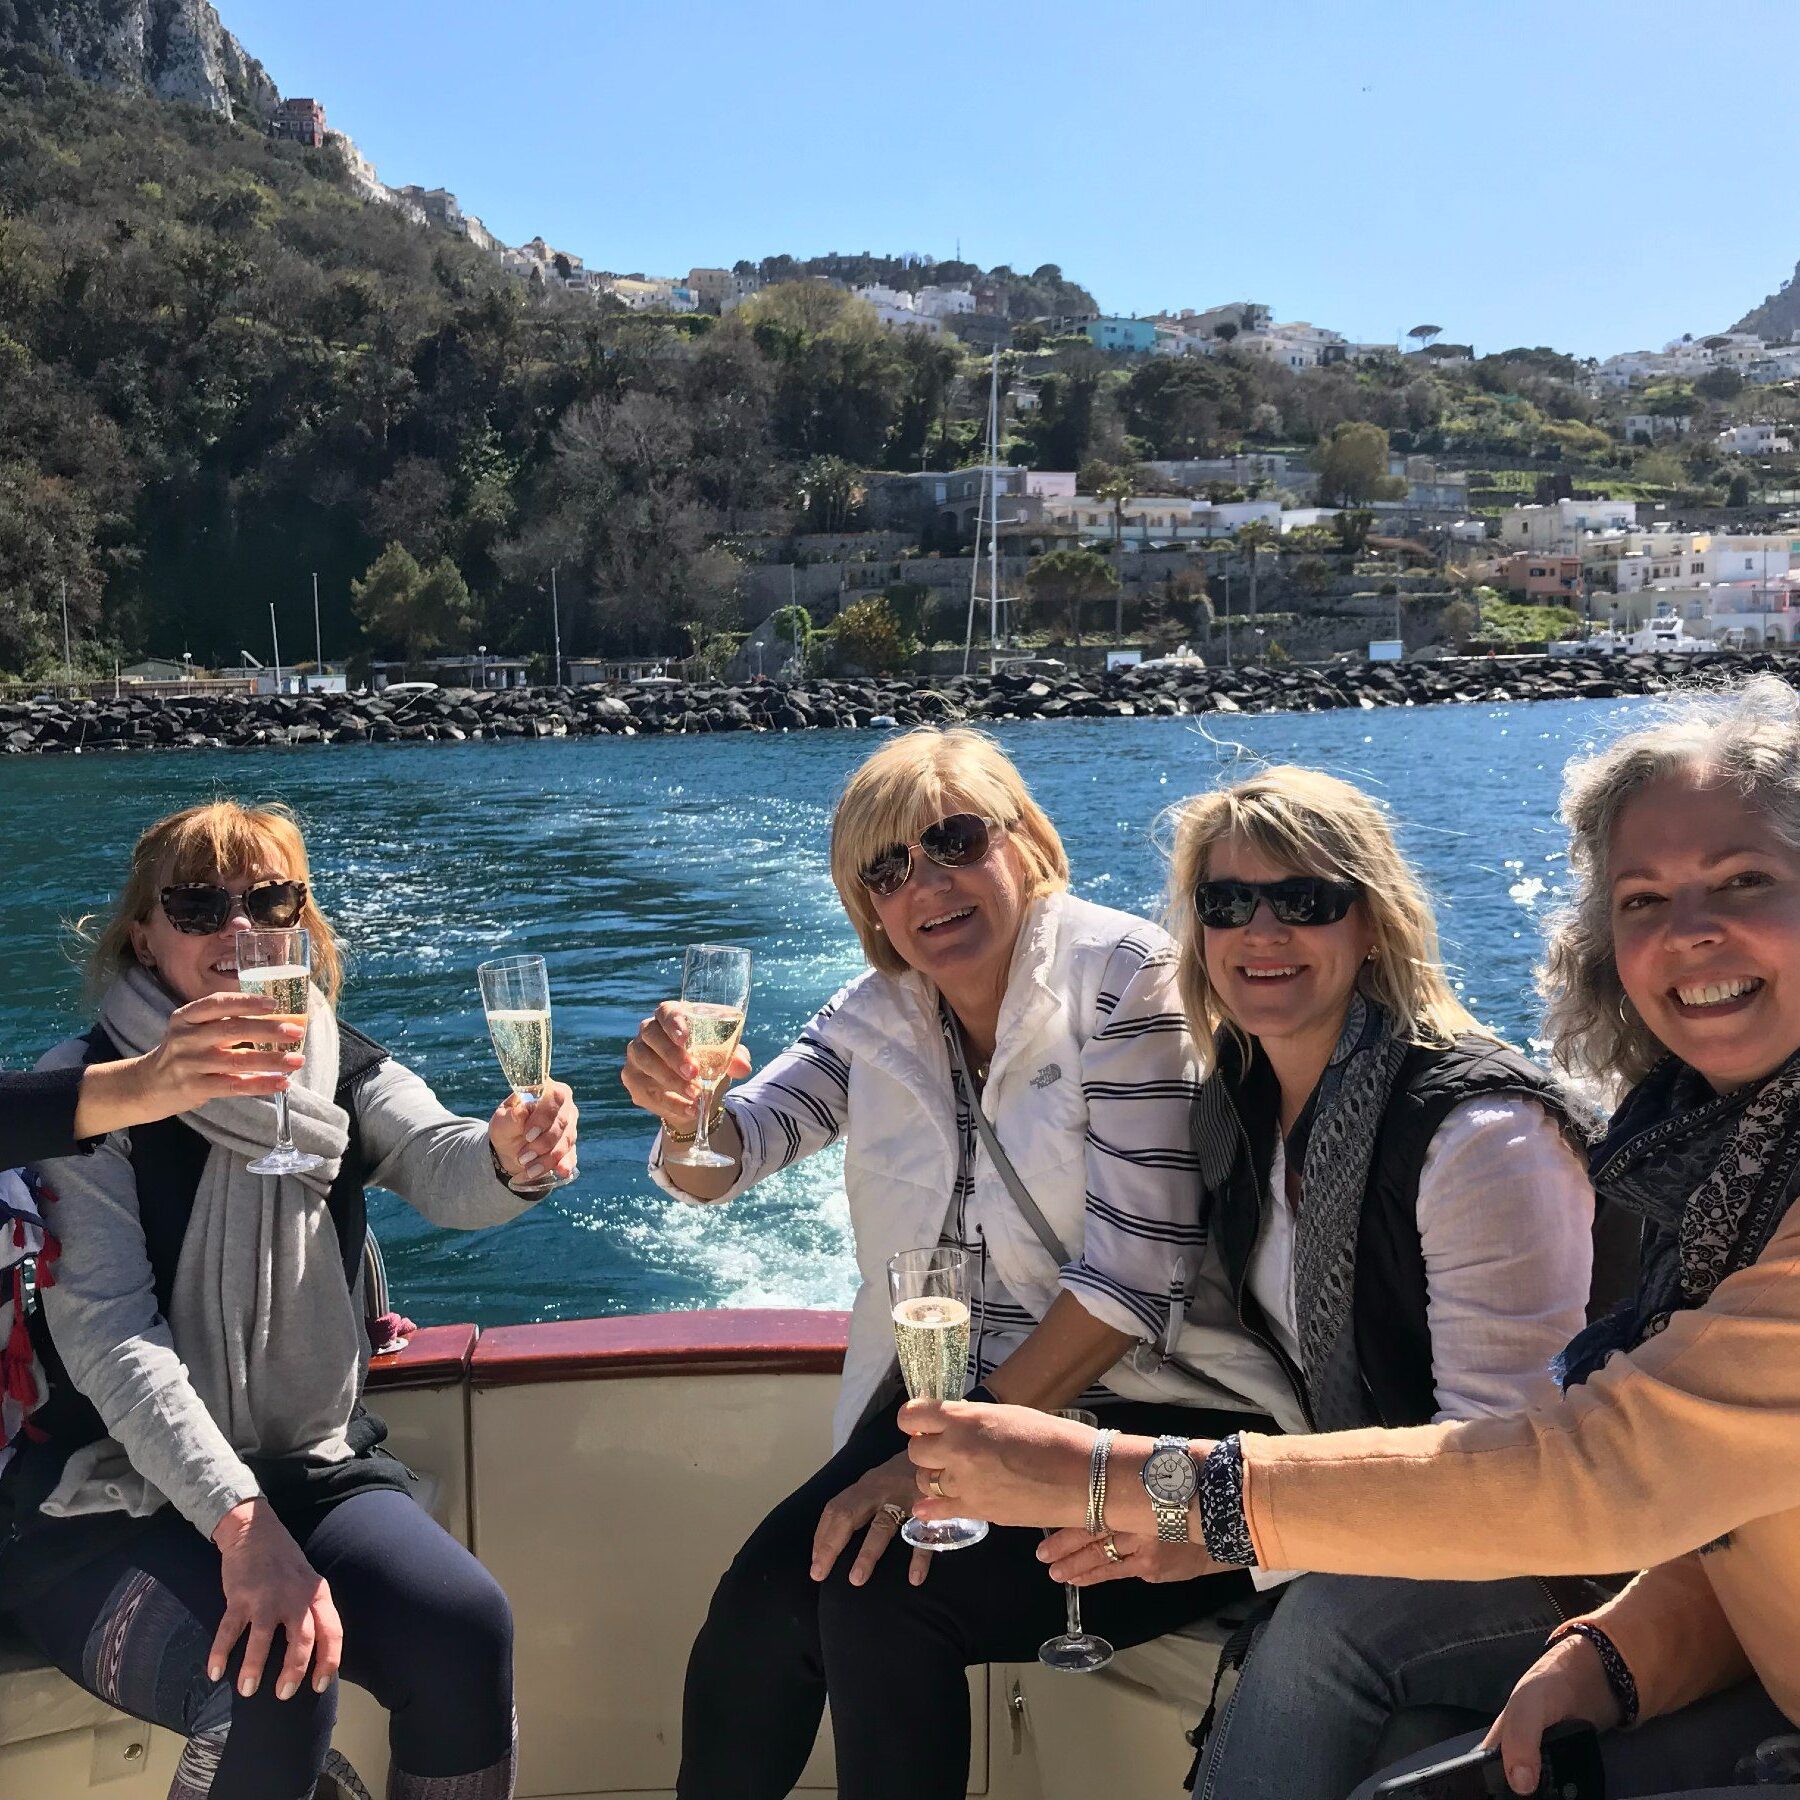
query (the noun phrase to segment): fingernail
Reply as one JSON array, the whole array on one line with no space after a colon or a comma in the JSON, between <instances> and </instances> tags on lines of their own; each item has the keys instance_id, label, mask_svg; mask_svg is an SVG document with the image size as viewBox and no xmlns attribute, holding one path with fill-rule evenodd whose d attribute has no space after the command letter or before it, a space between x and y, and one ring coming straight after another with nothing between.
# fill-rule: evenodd
<instances>
[{"instance_id":1,"label":"fingernail","mask_svg":"<svg viewBox=\"0 0 1800 1800\"><path fill-rule=\"evenodd\" d=\"M685 1062L682 1066L682 1072L685 1078L691 1082L698 1080L699 1072L697 1066L691 1062Z\"/></svg>"},{"instance_id":2,"label":"fingernail","mask_svg":"<svg viewBox=\"0 0 1800 1800\"><path fill-rule=\"evenodd\" d=\"M315 1679L313 1686L314 1692L321 1695L325 1693L329 1685L329 1678L322 1676Z\"/></svg>"},{"instance_id":3,"label":"fingernail","mask_svg":"<svg viewBox=\"0 0 1800 1800\"><path fill-rule=\"evenodd\" d=\"M240 1679L238 1690L241 1697L249 1698L254 1696L255 1686L248 1678Z\"/></svg>"},{"instance_id":4,"label":"fingernail","mask_svg":"<svg viewBox=\"0 0 1800 1800\"><path fill-rule=\"evenodd\" d=\"M214 1663L209 1663L207 1671L208 1680L215 1683L221 1680L224 1672L222 1664Z\"/></svg>"},{"instance_id":5,"label":"fingernail","mask_svg":"<svg viewBox=\"0 0 1800 1800\"><path fill-rule=\"evenodd\" d=\"M1515 1792L1521 1795L1527 1795L1533 1792L1538 1784L1536 1773L1525 1765L1516 1765L1510 1770L1509 1781Z\"/></svg>"},{"instance_id":6,"label":"fingernail","mask_svg":"<svg viewBox=\"0 0 1800 1800\"><path fill-rule=\"evenodd\" d=\"M286 1701L291 1698L297 1690L297 1684L285 1681L278 1686L277 1695L278 1700Z\"/></svg>"},{"instance_id":7,"label":"fingernail","mask_svg":"<svg viewBox=\"0 0 1800 1800\"><path fill-rule=\"evenodd\" d=\"M525 1150L522 1154L520 1160L522 1165L530 1165L538 1160L537 1153L532 1150Z\"/></svg>"},{"instance_id":8,"label":"fingernail","mask_svg":"<svg viewBox=\"0 0 1800 1800\"><path fill-rule=\"evenodd\" d=\"M532 1127L525 1135L525 1141L528 1143L533 1142L539 1138L542 1134L542 1127Z\"/></svg>"}]
</instances>

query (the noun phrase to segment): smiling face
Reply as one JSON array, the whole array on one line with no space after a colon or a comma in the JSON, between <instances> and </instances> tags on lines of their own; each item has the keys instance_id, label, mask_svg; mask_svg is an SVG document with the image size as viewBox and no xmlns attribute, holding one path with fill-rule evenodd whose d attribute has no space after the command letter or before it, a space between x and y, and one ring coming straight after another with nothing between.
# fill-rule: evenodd
<instances>
[{"instance_id":1,"label":"smiling face","mask_svg":"<svg viewBox=\"0 0 1800 1800\"><path fill-rule=\"evenodd\" d=\"M978 863L947 869L913 848L911 876L892 896L869 895L882 931L898 957L952 993L1003 992L1020 926L1029 902L1030 874L1009 832L993 831L988 852ZM961 811L980 811L972 804L951 796L945 800L945 816Z\"/></svg>"},{"instance_id":2,"label":"smiling face","mask_svg":"<svg viewBox=\"0 0 1800 1800\"><path fill-rule=\"evenodd\" d=\"M1361 967L1375 942L1365 902L1359 898L1344 918L1331 926L1288 926L1278 921L1264 900L1248 924L1239 928L1199 928L1206 974L1219 1001L1241 1029L1264 1044L1313 1044L1338 1038ZM1207 859L1206 879L1267 883L1311 872L1280 864L1240 836L1230 834L1214 845Z\"/></svg>"},{"instance_id":3,"label":"smiling face","mask_svg":"<svg viewBox=\"0 0 1800 1800\"><path fill-rule=\"evenodd\" d=\"M1611 920L1616 968L1629 1001L1657 1039L1722 1093L1768 1074L1800 1048L1800 855L1777 835L1768 816L1736 792L1698 774L1648 785L1625 804L1612 833L1609 850Z\"/></svg>"},{"instance_id":4,"label":"smiling face","mask_svg":"<svg viewBox=\"0 0 1800 1800\"><path fill-rule=\"evenodd\" d=\"M179 1005L219 992L236 992L239 986L234 935L254 927L241 904L235 906L219 932L204 936L182 933L173 928L159 902L152 905L149 918L131 925L131 945L140 963L155 974ZM300 878L299 872L291 869L272 847L252 869L211 878L236 897L263 880Z\"/></svg>"}]
</instances>

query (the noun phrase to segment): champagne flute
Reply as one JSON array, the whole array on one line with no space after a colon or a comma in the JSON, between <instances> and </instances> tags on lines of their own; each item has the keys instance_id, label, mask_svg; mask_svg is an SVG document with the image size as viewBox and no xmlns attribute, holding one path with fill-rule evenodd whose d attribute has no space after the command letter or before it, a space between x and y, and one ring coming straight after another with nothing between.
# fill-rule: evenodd
<instances>
[{"instance_id":1,"label":"champagne flute","mask_svg":"<svg viewBox=\"0 0 1800 1800\"><path fill-rule=\"evenodd\" d=\"M901 1252L890 1259L887 1266L899 1363L909 1398L941 1401L961 1397L967 1381L971 1311L971 1253L959 1247L941 1245ZM989 1534L987 1522L962 1517L929 1522L908 1517L899 1534L909 1545L934 1552L974 1546Z\"/></svg>"},{"instance_id":2,"label":"champagne flute","mask_svg":"<svg viewBox=\"0 0 1800 1800\"><path fill-rule=\"evenodd\" d=\"M1114 1659L1114 1648L1108 1641L1082 1629L1079 1588L1065 1583L1065 1632L1045 1641L1037 1652L1040 1662L1061 1672L1095 1672L1105 1667ZM1081 1409L1058 1409L1053 1415L1097 1429L1100 1420L1093 1412Z\"/></svg>"},{"instance_id":3,"label":"champagne flute","mask_svg":"<svg viewBox=\"0 0 1800 1800\"><path fill-rule=\"evenodd\" d=\"M307 1024L311 984L311 944L308 930L247 930L236 933L235 946L240 991L270 998L279 1014L304 1028ZM303 1173L323 1166L323 1157L299 1150L292 1141L288 1093L285 1088L276 1092L277 1134L272 1151L246 1167L256 1175L281 1175Z\"/></svg>"},{"instance_id":4,"label":"champagne flute","mask_svg":"<svg viewBox=\"0 0 1800 1800\"><path fill-rule=\"evenodd\" d=\"M550 1079L552 1029L547 967L542 956L526 955L484 961L477 968L478 983L490 1036L498 1062L513 1094L528 1104L536 1103ZM547 1177L534 1192L567 1184L571 1177Z\"/></svg>"},{"instance_id":5,"label":"champagne flute","mask_svg":"<svg viewBox=\"0 0 1800 1800\"><path fill-rule=\"evenodd\" d=\"M717 1094L726 1079L744 1025L749 995L751 958L748 949L699 943L686 950L679 1007L688 1035L687 1054L700 1071L701 1088L695 1135L691 1143L677 1145L665 1154L665 1164L714 1169L734 1167L735 1160L710 1147L711 1118Z\"/></svg>"}]
</instances>

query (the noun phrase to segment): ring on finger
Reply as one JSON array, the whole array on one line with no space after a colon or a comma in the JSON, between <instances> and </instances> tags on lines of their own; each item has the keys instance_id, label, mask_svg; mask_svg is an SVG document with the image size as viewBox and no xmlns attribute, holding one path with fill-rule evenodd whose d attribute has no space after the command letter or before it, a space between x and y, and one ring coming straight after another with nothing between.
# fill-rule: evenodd
<instances>
[{"instance_id":1,"label":"ring on finger","mask_svg":"<svg viewBox=\"0 0 1800 1800\"><path fill-rule=\"evenodd\" d=\"M907 1516L907 1510L899 1504L891 1501L883 1503L878 1510L890 1519L896 1528L903 1524Z\"/></svg>"},{"instance_id":2,"label":"ring on finger","mask_svg":"<svg viewBox=\"0 0 1800 1800\"><path fill-rule=\"evenodd\" d=\"M941 1479L942 1471L932 1471L928 1477L927 1486L929 1494L934 1498L940 1500L945 1500L949 1498L942 1486Z\"/></svg>"},{"instance_id":3,"label":"ring on finger","mask_svg":"<svg viewBox=\"0 0 1800 1800\"><path fill-rule=\"evenodd\" d=\"M1112 1564L1119 1564L1123 1559L1122 1554L1119 1550L1113 1533L1108 1532L1101 1541L1100 1547L1107 1561Z\"/></svg>"}]
</instances>

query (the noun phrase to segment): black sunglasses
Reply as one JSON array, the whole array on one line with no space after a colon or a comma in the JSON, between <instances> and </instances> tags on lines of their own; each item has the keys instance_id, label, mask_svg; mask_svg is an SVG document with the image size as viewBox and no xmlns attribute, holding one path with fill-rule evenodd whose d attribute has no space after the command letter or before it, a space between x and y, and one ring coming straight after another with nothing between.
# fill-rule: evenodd
<instances>
[{"instance_id":1,"label":"black sunglasses","mask_svg":"<svg viewBox=\"0 0 1800 1800\"><path fill-rule=\"evenodd\" d=\"M162 888L158 900L170 924L183 935L210 936L221 930L240 903L240 898L216 883L192 882ZM243 911L257 929L282 929L291 928L300 917L307 899L307 884L301 880L273 879L254 884L241 895Z\"/></svg>"},{"instance_id":2,"label":"black sunglasses","mask_svg":"<svg viewBox=\"0 0 1800 1800\"><path fill-rule=\"evenodd\" d=\"M1289 926L1323 926L1337 923L1345 917L1361 891L1358 883L1304 876L1263 883L1222 880L1201 881L1195 888L1195 904L1200 923L1208 929L1234 929L1249 926L1260 903L1266 901L1276 921Z\"/></svg>"},{"instance_id":3,"label":"black sunglasses","mask_svg":"<svg viewBox=\"0 0 1800 1800\"><path fill-rule=\"evenodd\" d=\"M895 844L875 857L860 871L859 878L873 894L887 898L902 889L912 872L912 851L916 848L940 867L957 868L979 863L990 850L993 834L1002 828L999 821L968 813L957 813L940 820L925 829L914 845Z\"/></svg>"}]
</instances>

